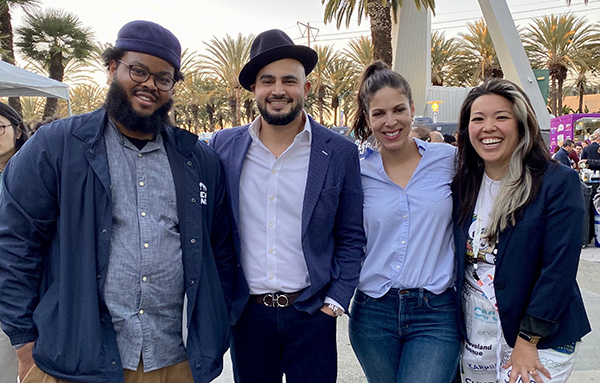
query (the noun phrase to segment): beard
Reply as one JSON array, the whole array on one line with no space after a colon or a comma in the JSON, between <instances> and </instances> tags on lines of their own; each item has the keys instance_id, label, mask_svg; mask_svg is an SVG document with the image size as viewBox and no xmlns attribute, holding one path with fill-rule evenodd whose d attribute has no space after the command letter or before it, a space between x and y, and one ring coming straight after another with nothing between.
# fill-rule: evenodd
<instances>
[{"instance_id":1,"label":"beard","mask_svg":"<svg viewBox=\"0 0 600 383\"><path fill-rule=\"evenodd\" d=\"M303 109L303 102L295 102L292 99L292 107L290 111L286 113L282 114L275 114L271 113L266 109L266 100L263 102L257 102L257 107L262 117L268 124L273 125L279 126L288 125L298 117ZM279 100L291 100L288 98L276 98L272 97L271 99L272 101Z\"/></svg>"},{"instance_id":2,"label":"beard","mask_svg":"<svg viewBox=\"0 0 600 383\"><path fill-rule=\"evenodd\" d=\"M117 122L121 124L128 130L145 134L151 134L155 136L164 130L165 125L170 125L170 119L168 114L173 104L172 99L159 108L149 116L143 116L136 112L132 107L123 88L117 81L113 81L110 86L103 106L109 115Z\"/></svg>"}]
</instances>

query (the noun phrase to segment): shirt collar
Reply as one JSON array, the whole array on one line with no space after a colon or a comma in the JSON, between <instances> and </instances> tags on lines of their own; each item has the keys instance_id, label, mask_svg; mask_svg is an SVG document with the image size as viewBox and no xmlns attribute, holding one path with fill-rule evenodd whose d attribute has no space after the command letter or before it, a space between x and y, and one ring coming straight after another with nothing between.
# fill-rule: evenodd
<instances>
[{"instance_id":1,"label":"shirt collar","mask_svg":"<svg viewBox=\"0 0 600 383\"><path fill-rule=\"evenodd\" d=\"M116 126L115 122L111 118L107 118L107 123L108 127L112 129L116 132L116 137L119 143L126 148L130 149L144 153L150 152L156 150L160 150L164 146L163 141L162 134L156 134L153 140L151 140L140 150L128 140Z\"/></svg>"},{"instance_id":2,"label":"shirt collar","mask_svg":"<svg viewBox=\"0 0 600 383\"><path fill-rule=\"evenodd\" d=\"M312 140L312 128L309 119L308 114L303 110L302 112L304 115L305 122L303 130L297 134L294 140L295 141L299 140L304 139L308 140L309 145ZM249 125L248 130L250 135L252 139L255 143L260 143L259 135L259 131L261 126L261 117L259 116Z\"/></svg>"}]
</instances>

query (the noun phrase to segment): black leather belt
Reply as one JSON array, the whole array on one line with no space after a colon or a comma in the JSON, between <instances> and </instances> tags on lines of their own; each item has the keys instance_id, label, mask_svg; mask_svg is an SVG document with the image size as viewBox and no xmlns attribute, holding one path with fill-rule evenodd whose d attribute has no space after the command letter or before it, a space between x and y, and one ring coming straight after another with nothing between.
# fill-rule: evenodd
<instances>
[{"instance_id":1,"label":"black leather belt","mask_svg":"<svg viewBox=\"0 0 600 383\"><path fill-rule=\"evenodd\" d=\"M268 307L279 308L284 308L292 305L297 298L301 295L301 292L289 293L278 292L276 293L270 293L259 295L250 295L250 302L257 304L262 304Z\"/></svg>"}]
</instances>

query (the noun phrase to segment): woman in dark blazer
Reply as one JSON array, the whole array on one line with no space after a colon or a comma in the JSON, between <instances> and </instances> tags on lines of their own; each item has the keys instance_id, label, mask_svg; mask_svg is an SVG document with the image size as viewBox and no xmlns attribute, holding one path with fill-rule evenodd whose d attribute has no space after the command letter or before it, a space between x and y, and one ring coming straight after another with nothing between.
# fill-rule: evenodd
<instances>
[{"instance_id":1,"label":"woman in dark blazer","mask_svg":"<svg viewBox=\"0 0 600 383\"><path fill-rule=\"evenodd\" d=\"M456 257L457 261L457 285L462 298L459 322L466 341L463 346L461 372L464 381L507 382L534 381L539 383L565 382L572 369L579 340L591 330L576 279L581 246L584 205L577 172L551 160L541 136L536 116L526 95L518 86L507 80L492 80L472 90L462 105L459 122L458 170L453 185Z\"/></svg>"}]
</instances>

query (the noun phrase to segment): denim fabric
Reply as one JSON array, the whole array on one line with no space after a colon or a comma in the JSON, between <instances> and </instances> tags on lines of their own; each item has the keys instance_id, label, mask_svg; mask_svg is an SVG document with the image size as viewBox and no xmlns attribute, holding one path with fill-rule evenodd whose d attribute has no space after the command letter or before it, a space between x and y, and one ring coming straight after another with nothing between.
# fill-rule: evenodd
<instances>
[{"instance_id":1,"label":"denim fabric","mask_svg":"<svg viewBox=\"0 0 600 383\"><path fill-rule=\"evenodd\" d=\"M182 336L182 320L184 293L184 277L175 185L162 135L158 135L140 151L119 132L111 121L105 129L105 136L111 181L113 229L110 244L110 256L104 291L106 304L111 314L124 369L136 370L142 357L146 373L181 362L187 358Z\"/></svg>"},{"instance_id":2,"label":"denim fabric","mask_svg":"<svg viewBox=\"0 0 600 383\"><path fill-rule=\"evenodd\" d=\"M375 299L357 290L351 306L351 316L349 330L351 344L365 373L369 383L412 383L416 382L439 383L448 383L453 381L457 370L460 350L460 340L456 312L456 293L452 287L438 296L424 289L399 290L394 288L381 298Z\"/></svg>"},{"instance_id":3,"label":"denim fabric","mask_svg":"<svg viewBox=\"0 0 600 383\"><path fill-rule=\"evenodd\" d=\"M337 371L336 326L336 319L318 310L313 315L300 311L292 306L284 308L271 308L260 304L248 303L239 321L233 328L233 335L231 351L235 379L235 383L281 383L283 373L287 383L335 383Z\"/></svg>"}]
</instances>

